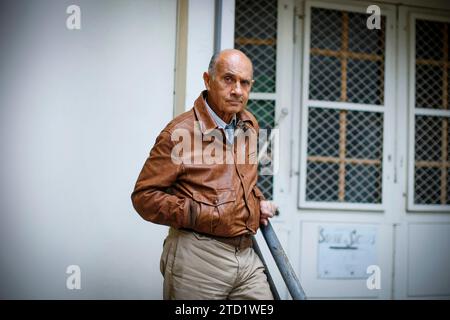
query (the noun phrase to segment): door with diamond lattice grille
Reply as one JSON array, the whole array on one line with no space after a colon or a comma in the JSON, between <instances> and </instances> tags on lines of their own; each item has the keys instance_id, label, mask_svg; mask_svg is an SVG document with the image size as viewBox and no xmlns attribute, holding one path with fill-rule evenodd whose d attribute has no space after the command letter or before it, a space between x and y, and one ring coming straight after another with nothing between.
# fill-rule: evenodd
<instances>
[{"instance_id":1,"label":"door with diamond lattice grille","mask_svg":"<svg viewBox=\"0 0 450 320\"><path fill-rule=\"evenodd\" d=\"M386 69L386 64L392 63L392 57L386 55L386 16L381 16L379 29L369 29L366 24L369 15L352 6L346 10L341 7L319 6L315 4L306 8L307 24L309 32L305 34L302 132L303 142L303 155L301 175L300 207L327 207L331 209L344 208L383 210L385 201L384 196L386 175L383 164L387 160L385 156L391 140L385 138L387 131L386 118L393 107L385 97L390 88L386 82L393 78L392 70Z\"/></svg>"},{"instance_id":2,"label":"door with diamond lattice grille","mask_svg":"<svg viewBox=\"0 0 450 320\"><path fill-rule=\"evenodd\" d=\"M377 3L381 13L378 27L368 28L367 5L353 1L266 0L262 1L235 0L235 47L247 53L254 63L256 80L248 107L258 119L262 128L273 128L283 113L289 115L281 122L278 143L269 148L269 156L279 169L274 175L260 175L259 184L267 198L274 200L281 209L281 215L272 221L309 298L396 298L450 296L450 278L445 268L450 262L450 128L449 120L450 62L450 12ZM357 245L350 248L336 246L323 253L320 243L324 230L333 231L335 237L344 230L363 238L370 236L372 243L371 249L358 258ZM372 290L368 286L366 269L369 265L379 267L381 288Z\"/></svg>"},{"instance_id":3,"label":"door with diamond lattice grille","mask_svg":"<svg viewBox=\"0 0 450 320\"><path fill-rule=\"evenodd\" d=\"M299 209L301 254L299 270L303 273L304 284L311 297L370 297L389 298L392 283L388 276L393 270L393 242L391 221L394 214L392 204L396 201L394 168L395 134L395 8L382 5L378 26L369 28L366 7L352 2L340 4L315 1L297 2L302 8L303 31L299 54L301 83L300 122L300 142L298 204ZM367 268L372 266L379 267L381 288L372 291L366 286ZM369 246L363 240L346 251L345 241L352 239L351 233L360 239L371 239ZM344 239L342 245L324 246L330 239Z\"/></svg>"},{"instance_id":4,"label":"door with diamond lattice grille","mask_svg":"<svg viewBox=\"0 0 450 320\"><path fill-rule=\"evenodd\" d=\"M306 285L317 296L357 296L394 298L450 296L450 278L446 269L450 261L450 128L449 123L450 57L450 12L405 7L381 6L380 28L368 28L366 7L311 1L305 3L302 65L301 140L299 208L309 213L300 218L302 247L300 270L305 273ZM318 230L369 230L363 227L373 228L373 255L363 263L380 267L381 284L379 291L368 289L363 280L353 276L356 265L344 264L350 271L345 278L346 271L341 268L338 274L335 267L351 256L327 251L328 256L340 257L324 267L324 256L318 248Z\"/></svg>"}]
</instances>

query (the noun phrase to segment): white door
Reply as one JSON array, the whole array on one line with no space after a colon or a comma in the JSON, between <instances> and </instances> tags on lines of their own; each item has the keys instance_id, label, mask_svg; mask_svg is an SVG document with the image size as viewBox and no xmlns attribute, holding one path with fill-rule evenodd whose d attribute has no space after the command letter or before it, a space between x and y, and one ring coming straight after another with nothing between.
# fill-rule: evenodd
<instances>
[{"instance_id":1,"label":"white door","mask_svg":"<svg viewBox=\"0 0 450 320\"><path fill-rule=\"evenodd\" d=\"M300 125L299 136L297 207L293 225L298 236L293 241L300 242L298 267L301 279L309 298L389 298L391 294L393 259L393 227L395 219L393 204L396 200L396 180L394 168L395 130L395 7L381 6L380 25L372 29L367 26L367 5L358 3L334 3L312 1L297 3L298 47L296 52L298 80L294 87L298 101L296 119ZM372 280L368 285L367 280L370 275Z\"/></svg>"},{"instance_id":2,"label":"white door","mask_svg":"<svg viewBox=\"0 0 450 320\"><path fill-rule=\"evenodd\" d=\"M302 9L299 18L298 68L301 91L299 98L300 139L298 205L299 209L292 220L301 223L297 238L291 236L290 243L300 243L298 270L309 297L331 298L405 298L450 297L450 276L447 270L450 260L449 115L448 97L449 87L449 11L416 9L378 4L381 11L381 29L367 29L367 4L310 1L296 4ZM364 276L364 268L372 265L376 266L367 270L376 273ZM366 281L379 274L381 281Z\"/></svg>"},{"instance_id":3,"label":"white door","mask_svg":"<svg viewBox=\"0 0 450 320\"><path fill-rule=\"evenodd\" d=\"M397 120L397 149L399 186L407 199L396 204L396 208L398 220L396 226L394 289L393 298L450 298L450 275L448 271L450 263L450 194L449 119L450 115L448 99L449 89L449 42L450 12L446 10L429 10L406 7L399 7L398 45L397 100L399 116Z\"/></svg>"},{"instance_id":4,"label":"white door","mask_svg":"<svg viewBox=\"0 0 450 320\"><path fill-rule=\"evenodd\" d=\"M413 10L405 7L377 4L381 14L379 29L375 20L367 21L370 16L366 11L371 3L348 1L316 1L286 0L258 2L235 0L235 46L248 54L254 62L256 85L249 106L263 126L273 127L279 121L279 140L272 147L274 175L261 177L260 186L280 207L281 215L271 220L309 298L373 298L450 297L450 279L446 269L450 261L449 171L448 78L448 29L445 11ZM430 47L442 55L416 58L415 42L417 19L420 33L418 51ZM284 297L288 297L281 278L269 256L269 266ZM439 101L430 106L421 106L417 101ZM420 25L420 21L428 19L435 22ZM442 33L436 41L435 29Z\"/></svg>"}]
</instances>

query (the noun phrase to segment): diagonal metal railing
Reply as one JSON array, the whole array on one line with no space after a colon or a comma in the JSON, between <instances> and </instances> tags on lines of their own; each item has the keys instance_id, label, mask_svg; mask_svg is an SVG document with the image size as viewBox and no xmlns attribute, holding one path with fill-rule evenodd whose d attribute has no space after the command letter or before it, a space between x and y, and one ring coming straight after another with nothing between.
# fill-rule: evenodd
<instances>
[{"instance_id":1,"label":"diagonal metal railing","mask_svg":"<svg viewBox=\"0 0 450 320\"><path fill-rule=\"evenodd\" d=\"M261 225L260 229L270 251L284 281L293 300L306 300L306 295L295 272L292 267L286 254L269 220L267 226ZM253 239L254 249L264 265L269 284L275 300L281 300L272 277L269 271L262 253L254 236Z\"/></svg>"}]
</instances>

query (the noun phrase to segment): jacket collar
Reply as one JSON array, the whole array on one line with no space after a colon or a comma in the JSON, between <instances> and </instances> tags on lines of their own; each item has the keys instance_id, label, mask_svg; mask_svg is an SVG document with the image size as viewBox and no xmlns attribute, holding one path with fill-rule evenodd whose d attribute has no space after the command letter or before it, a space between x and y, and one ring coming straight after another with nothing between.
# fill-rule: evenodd
<instances>
[{"instance_id":1,"label":"jacket collar","mask_svg":"<svg viewBox=\"0 0 450 320\"><path fill-rule=\"evenodd\" d=\"M200 95L194 102L194 110L196 117L200 124L200 129L203 134L207 133L214 129L219 128L209 113L205 104L205 100L207 95L207 90L204 90ZM247 127L248 124L255 129L256 124L252 118L248 115L245 109L236 114L237 126L240 127L240 126Z\"/></svg>"}]
</instances>

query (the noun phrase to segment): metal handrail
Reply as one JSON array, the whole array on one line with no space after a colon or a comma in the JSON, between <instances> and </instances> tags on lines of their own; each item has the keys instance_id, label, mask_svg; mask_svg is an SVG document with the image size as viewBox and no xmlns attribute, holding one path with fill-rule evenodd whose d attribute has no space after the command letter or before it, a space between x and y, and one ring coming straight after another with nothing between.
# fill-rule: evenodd
<instances>
[{"instance_id":1,"label":"metal handrail","mask_svg":"<svg viewBox=\"0 0 450 320\"><path fill-rule=\"evenodd\" d=\"M294 300L306 300L306 295L291 265L287 256L282 247L269 220L267 226L261 225L260 229L278 268L287 287L289 292ZM273 280L267 267L258 245L255 249L267 270L268 279L272 292L275 292L279 299L278 291L277 293ZM274 298L277 299L277 298L274 293ZM256 239L254 239L254 243L256 243Z\"/></svg>"},{"instance_id":2,"label":"metal handrail","mask_svg":"<svg viewBox=\"0 0 450 320\"><path fill-rule=\"evenodd\" d=\"M259 257L264 266L265 271L269 285L271 291L275 300L281 300L280 296L276 288L275 284L271 275L268 268L262 253L256 239L253 235L252 240L253 244L253 248L256 253Z\"/></svg>"}]
</instances>

